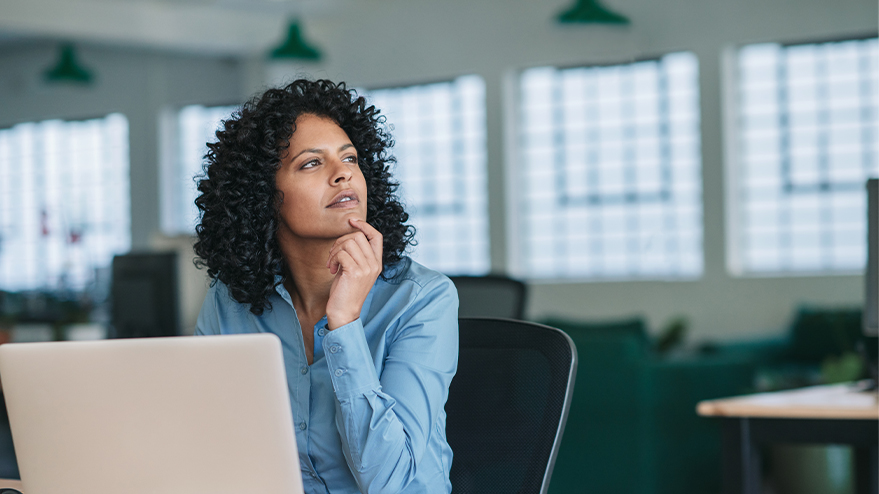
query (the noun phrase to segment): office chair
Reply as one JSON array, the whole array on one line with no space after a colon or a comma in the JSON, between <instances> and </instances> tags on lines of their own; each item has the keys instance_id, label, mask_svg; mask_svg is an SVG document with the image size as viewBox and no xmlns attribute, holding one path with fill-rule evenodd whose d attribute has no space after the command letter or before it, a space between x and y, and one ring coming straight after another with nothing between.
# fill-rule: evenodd
<instances>
[{"instance_id":1,"label":"office chair","mask_svg":"<svg viewBox=\"0 0 879 494\"><path fill-rule=\"evenodd\" d=\"M450 276L457 289L459 297L459 317L495 317L517 319L521 320L524 316L526 293L526 285L520 281L505 276L495 275L485 276Z\"/></svg>"},{"instance_id":2,"label":"office chair","mask_svg":"<svg viewBox=\"0 0 879 494\"><path fill-rule=\"evenodd\" d=\"M539 324L507 319L481 318L463 318L459 320L460 349L457 373L451 384L447 404L447 438L454 455L450 474L453 494L543 494L547 492L555 460L564 430L575 380L577 364L577 350L569 336L560 330Z\"/></svg>"},{"instance_id":3,"label":"office chair","mask_svg":"<svg viewBox=\"0 0 879 494\"><path fill-rule=\"evenodd\" d=\"M173 252L142 252L114 256L112 267L111 298L111 337L120 338L165 336L175 336L179 334L178 284L177 275L177 254Z\"/></svg>"}]
</instances>

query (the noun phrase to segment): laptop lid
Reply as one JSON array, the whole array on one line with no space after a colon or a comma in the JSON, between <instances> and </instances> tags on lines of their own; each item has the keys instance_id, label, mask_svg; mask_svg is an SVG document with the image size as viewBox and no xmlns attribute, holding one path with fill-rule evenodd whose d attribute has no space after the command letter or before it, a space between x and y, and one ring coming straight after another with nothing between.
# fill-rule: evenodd
<instances>
[{"instance_id":1,"label":"laptop lid","mask_svg":"<svg viewBox=\"0 0 879 494\"><path fill-rule=\"evenodd\" d=\"M0 347L0 372L25 494L240 494L244 492L298 494L303 492L280 340L272 334L254 334L65 342L7 344Z\"/></svg>"}]
</instances>

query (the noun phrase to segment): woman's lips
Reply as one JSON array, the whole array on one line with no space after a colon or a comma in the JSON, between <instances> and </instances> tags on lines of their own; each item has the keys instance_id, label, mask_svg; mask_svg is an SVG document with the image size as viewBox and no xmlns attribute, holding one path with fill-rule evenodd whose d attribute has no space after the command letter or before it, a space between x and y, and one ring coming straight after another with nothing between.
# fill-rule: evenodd
<instances>
[{"instance_id":1,"label":"woman's lips","mask_svg":"<svg viewBox=\"0 0 879 494\"><path fill-rule=\"evenodd\" d=\"M333 201L327 208L338 209L346 209L353 208L359 205L359 201L354 193L347 192L343 192L336 198Z\"/></svg>"}]
</instances>

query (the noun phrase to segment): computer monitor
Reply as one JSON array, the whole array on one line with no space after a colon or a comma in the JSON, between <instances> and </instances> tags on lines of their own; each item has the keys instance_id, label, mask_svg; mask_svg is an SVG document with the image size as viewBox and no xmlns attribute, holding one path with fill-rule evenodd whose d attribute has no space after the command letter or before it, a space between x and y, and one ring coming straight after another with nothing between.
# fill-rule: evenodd
<instances>
[{"instance_id":1,"label":"computer monitor","mask_svg":"<svg viewBox=\"0 0 879 494\"><path fill-rule=\"evenodd\" d=\"M120 338L166 336L175 336L179 334L177 266L177 256L176 252L160 253L131 253L114 257L112 268L111 303L111 320L110 337Z\"/></svg>"},{"instance_id":2,"label":"computer monitor","mask_svg":"<svg viewBox=\"0 0 879 494\"><path fill-rule=\"evenodd\" d=\"M879 336L879 179L871 179L867 181L868 212L867 216L868 222L868 243L867 267L865 275L865 298L863 322L865 336Z\"/></svg>"},{"instance_id":3,"label":"computer monitor","mask_svg":"<svg viewBox=\"0 0 879 494\"><path fill-rule=\"evenodd\" d=\"M867 183L867 203L868 207L867 218L868 222L867 235L867 245L868 249L867 262L867 268L865 274L865 295L863 315L863 327L864 339L861 349L864 358L872 381L871 389L875 390L878 377L877 360L879 360L879 179L870 179Z\"/></svg>"}]
</instances>

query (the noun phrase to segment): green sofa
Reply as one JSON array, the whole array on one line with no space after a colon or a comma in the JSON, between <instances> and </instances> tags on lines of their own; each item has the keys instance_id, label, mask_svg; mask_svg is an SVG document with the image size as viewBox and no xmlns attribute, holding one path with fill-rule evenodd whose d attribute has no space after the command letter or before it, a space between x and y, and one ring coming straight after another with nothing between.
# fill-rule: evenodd
<instances>
[{"instance_id":1,"label":"green sofa","mask_svg":"<svg viewBox=\"0 0 879 494\"><path fill-rule=\"evenodd\" d=\"M550 486L550 494L675 494L720 492L721 457L719 424L696 416L695 409L697 401L747 392L751 385L754 365L740 360L715 357L664 359L654 356L643 320L633 319L610 323L586 324L560 320L548 320L543 323L562 329L572 337L578 349L578 373L570 412Z\"/></svg>"},{"instance_id":2,"label":"green sofa","mask_svg":"<svg viewBox=\"0 0 879 494\"><path fill-rule=\"evenodd\" d=\"M745 342L703 345L698 351L686 356L662 357L656 353L643 320L638 318L602 323L585 323L551 318L541 322L561 329L571 336L578 349L578 372L569 416L549 489L551 494L712 494L721 492L721 434L719 421L697 416L695 409L698 401L760 391L774 390L820 383L835 357L854 350L861 335L861 313L859 309L803 307L795 313L786 336Z\"/></svg>"}]
</instances>

